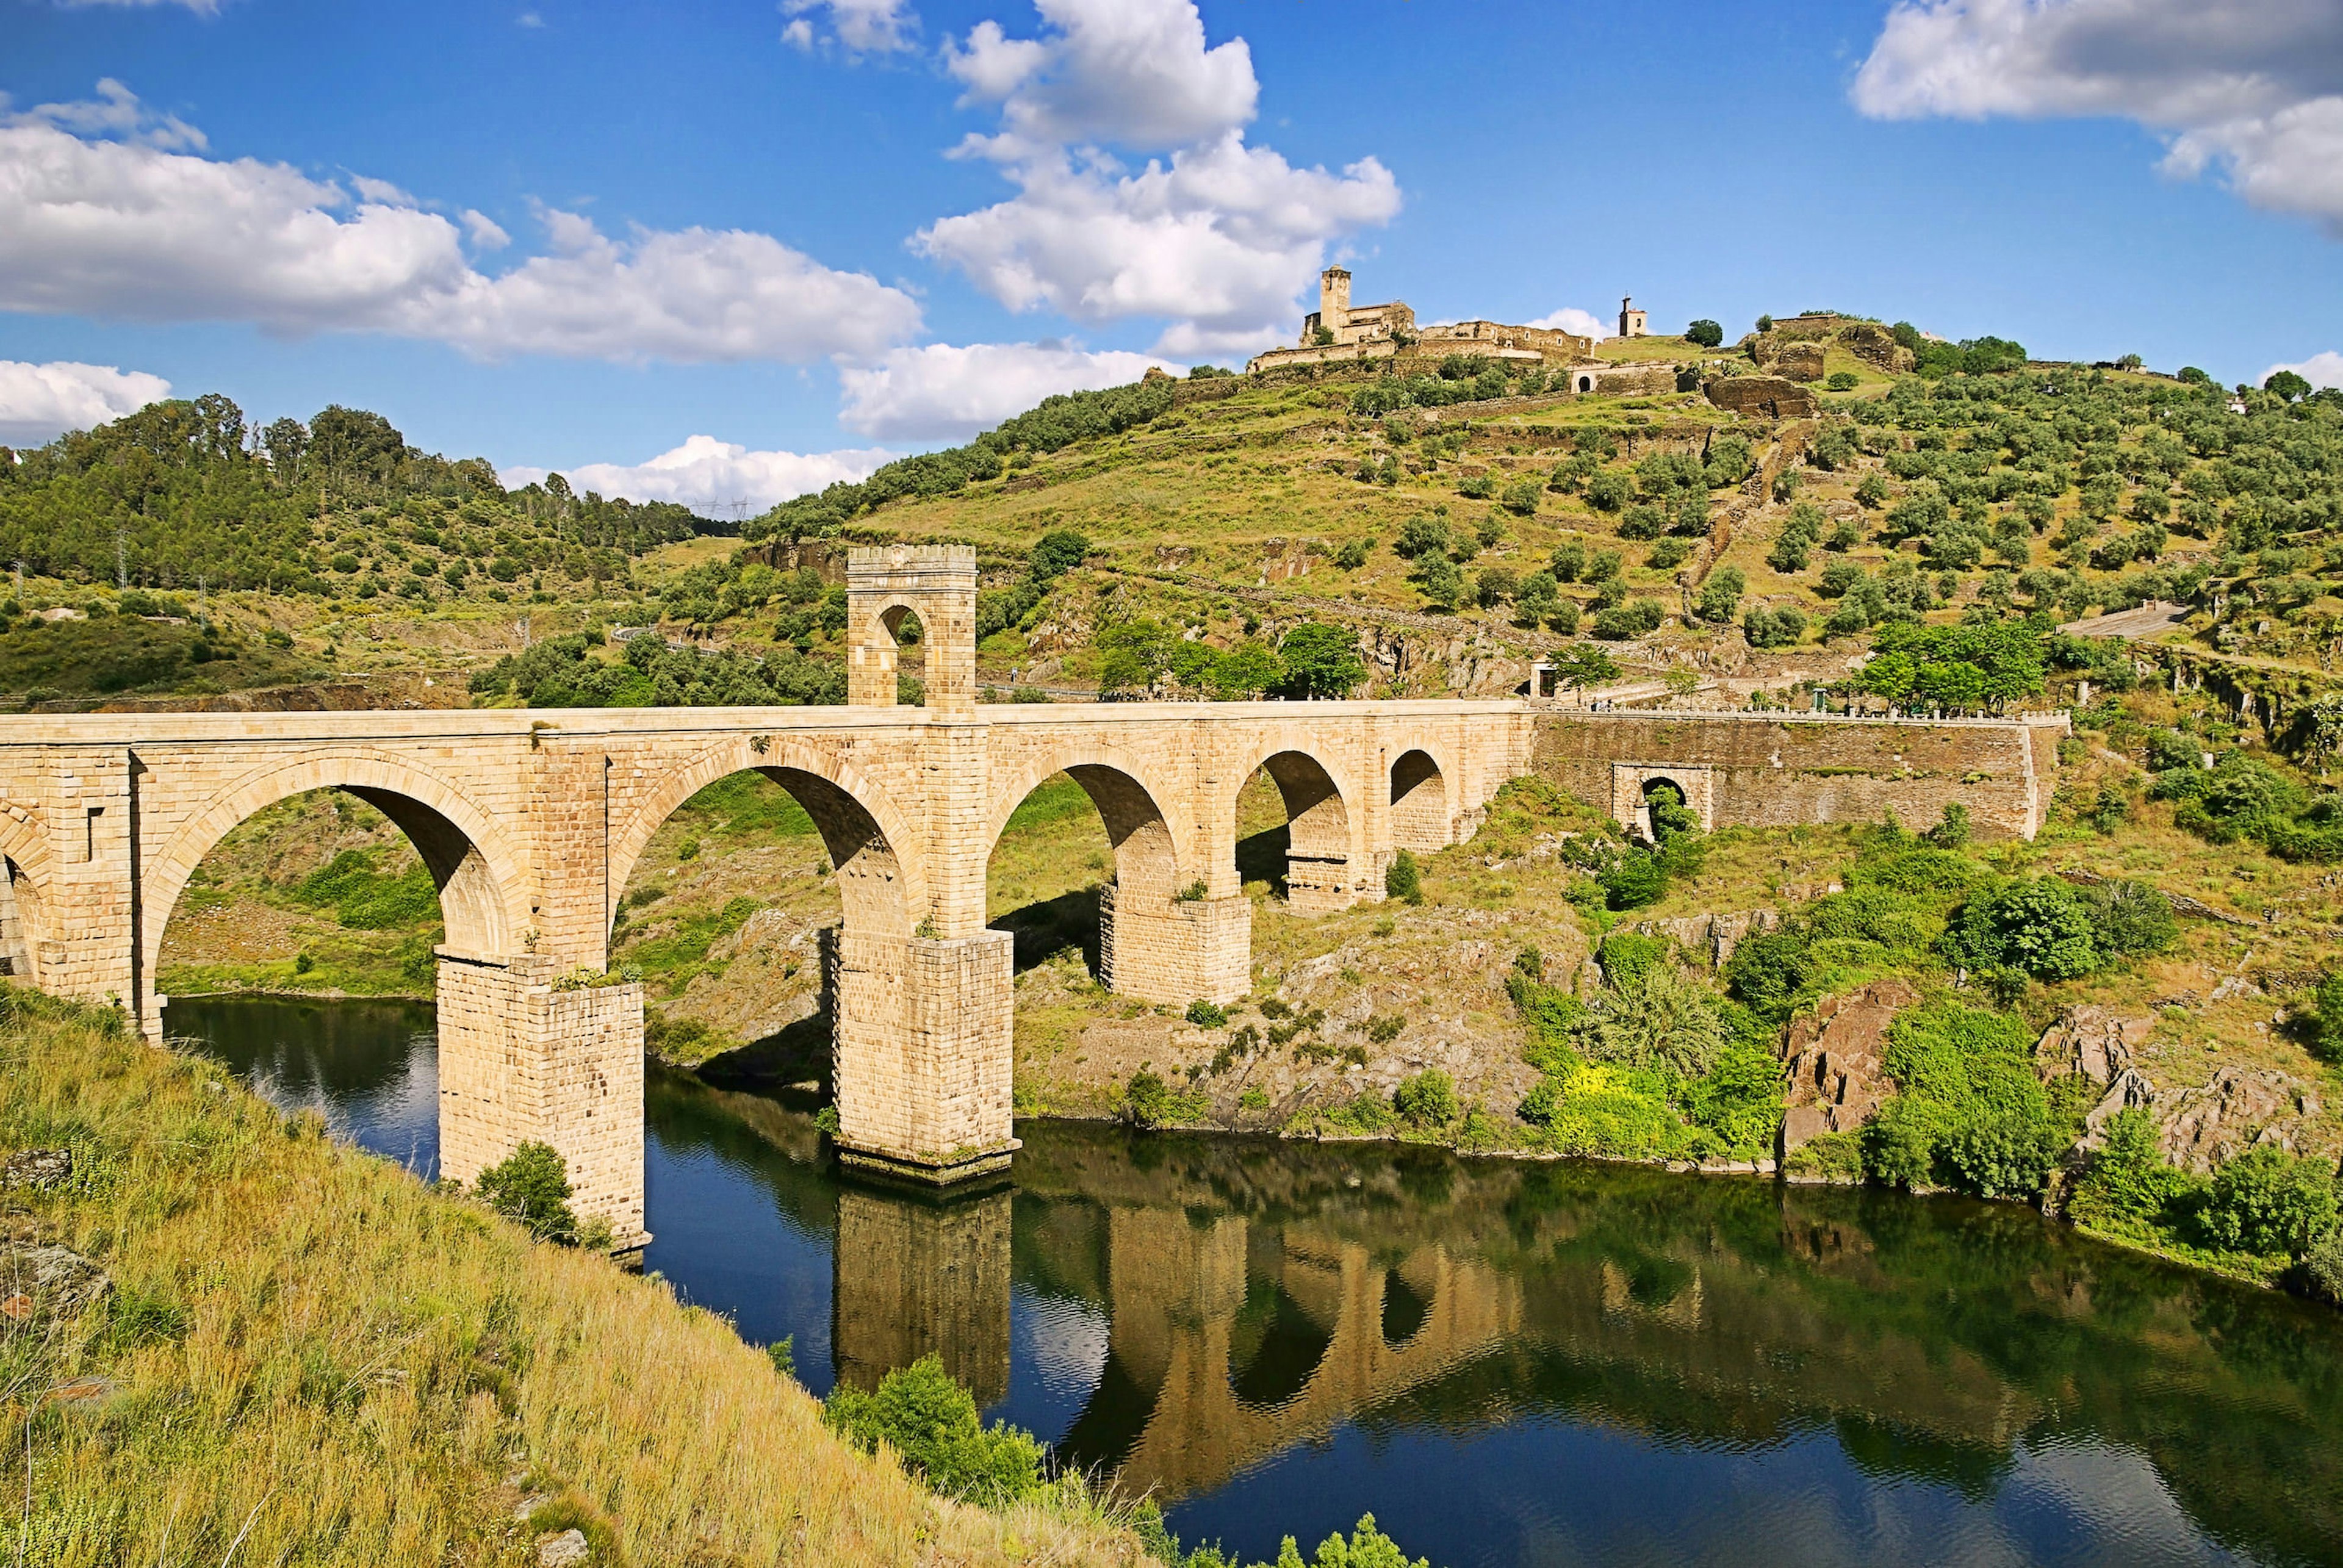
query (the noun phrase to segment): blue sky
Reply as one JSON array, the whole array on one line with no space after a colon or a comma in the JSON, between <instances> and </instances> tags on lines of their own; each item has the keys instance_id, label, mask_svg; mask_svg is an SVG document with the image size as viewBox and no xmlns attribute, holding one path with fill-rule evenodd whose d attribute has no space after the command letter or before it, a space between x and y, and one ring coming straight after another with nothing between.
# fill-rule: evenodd
<instances>
[{"instance_id":1,"label":"blue sky","mask_svg":"<svg viewBox=\"0 0 2343 1568\"><path fill-rule=\"evenodd\" d=\"M976 430L1051 390L1130 379L1147 363L1230 362L1296 331L1321 265L1344 260L1362 301L1403 297L1425 318L1609 314L1630 290L1662 328L1824 306L1910 320L1947 336L2011 336L2040 356L2197 364L2231 383L2289 363L2343 378L2343 0L1930 0L1796 5L1443 5L1423 0L802 0L687 8L574 4L318 6L268 1L0 4L0 440L28 443L160 396L225 390L261 419L339 402L380 409L422 447L583 476L613 491L757 504Z\"/></svg>"}]
</instances>

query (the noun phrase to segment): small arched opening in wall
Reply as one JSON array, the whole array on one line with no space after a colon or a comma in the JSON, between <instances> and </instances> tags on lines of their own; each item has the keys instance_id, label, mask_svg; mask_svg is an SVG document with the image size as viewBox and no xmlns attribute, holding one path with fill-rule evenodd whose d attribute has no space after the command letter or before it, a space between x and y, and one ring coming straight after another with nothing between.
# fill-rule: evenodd
<instances>
[{"instance_id":1,"label":"small arched opening in wall","mask_svg":"<svg viewBox=\"0 0 2343 1568\"><path fill-rule=\"evenodd\" d=\"M1447 846L1451 838L1451 819L1445 778L1434 759L1425 750L1419 749L1405 751L1392 765L1389 783L1393 847L1417 852L1434 852Z\"/></svg>"},{"instance_id":2,"label":"small arched opening in wall","mask_svg":"<svg viewBox=\"0 0 2343 1568\"><path fill-rule=\"evenodd\" d=\"M1667 813L1690 814L1696 824L1698 815L1689 802L1689 793L1684 784L1665 775L1652 775L1643 781L1636 821L1630 826L1644 839L1655 842Z\"/></svg>"},{"instance_id":3,"label":"small arched opening in wall","mask_svg":"<svg viewBox=\"0 0 2343 1568\"><path fill-rule=\"evenodd\" d=\"M1583 374L1575 377L1575 389L1581 393L1592 393L1595 387L1595 377L1591 374Z\"/></svg>"},{"instance_id":4,"label":"small arched opening in wall","mask_svg":"<svg viewBox=\"0 0 2343 1568\"><path fill-rule=\"evenodd\" d=\"M874 811L842 783L804 768L772 763L731 769L699 783L699 775L739 759L726 756L684 778L698 786L679 803L634 824L613 843L609 969L639 975L644 983L647 1046L664 1060L689 1066L746 1045L758 1047L761 1063L792 1081L828 1081L831 1068L838 939L842 928L881 936L909 936L919 918L901 857Z\"/></svg>"},{"instance_id":5,"label":"small arched opening in wall","mask_svg":"<svg viewBox=\"0 0 2343 1568\"><path fill-rule=\"evenodd\" d=\"M890 644L895 675L895 699L897 705L920 707L927 705L927 630L918 613L908 605L898 603L879 612L877 625Z\"/></svg>"},{"instance_id":6,"label":"small arched opening in wall","mask_svg":"<svg viewBox=\"0 0 2343 1568\"><path fill-rule=\"evenodd\" d=\"M1021 970L1077 951L1085 966L1115 990L1130 991L1142 977L1131 967L1140 958L1129 941L1119 974L1111 933L1119 916L1124 924L1165 918L1182 890L1172 833L1155 796L1130 767L1104 759L1071 762L1042 778L1001 812L986 864L989 927L1013 935L1015 966Z\"/></svg>"},{"instance_id":7,"label":"small arched opening in wall","mask_svg":"<svg viewBox=\"0 0 2343 1568\"><path fill-rule=\"evenodd\" d=\"M297 770L246 780L183 828L161 851L145 893L152 920L145 962L150 990L166 995L250 991L430 997L435 994L438 946L470 954L504 955L518 949L525 919L517 865L468 803L429 780L388 779L315 788L311 773ZM202 1003L165 1020L173 1030L206 1033ZM360 776L383 772L359 764Z\"/></svg>"},{"instance_id":8,"label":"small arched opening in wall","mask_svg":"<svg viewBox=\"0 0 2343 1568\"><path fill-rule=\"evenodd\" d=\"M1254 769L1239 794L1236 809L1236 858L1241 882L1266 884L1269 891L1301 911L1344 908L1356 895L1351 866L1351 818L1339 784L1326 767L1304 751L1284 749L1267 758Z\"/></svg>"},{"instance_id":9,"label":"small arched opening in wall","mask_svg":"<svg viewBox=\"0 0 2343 1568\"><path fill-rule=\"evenodd\" d=\"M1415 1338L1429 1319L1434 1286L1428 1282L1420 1290L1409 1282L1397 1267L1384 1271L1380 1316L1381 1336L1388 1349L1400 1350Z\"/></svg>"}]
</instances>

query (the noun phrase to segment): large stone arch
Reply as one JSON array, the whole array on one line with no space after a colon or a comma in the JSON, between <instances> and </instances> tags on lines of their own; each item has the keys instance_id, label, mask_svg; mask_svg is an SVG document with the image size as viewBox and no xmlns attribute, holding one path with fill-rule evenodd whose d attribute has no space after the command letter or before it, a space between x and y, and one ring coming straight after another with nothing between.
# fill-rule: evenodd
<instances>
[{"instance_id":1,"label":"large stone arch","mask_svg":"<svg viewBox=\"0 0 2343 1568\"><path fill-rule=\"evenodd\" d=\"M739 771L759 771L789 792L815 822L835 869L848 923L858 930L893 936L909 935L928 912L929 887L921 854L923 843L884 794L849 765L824 756L816 749L779 739L739 737L712 745L663 777L609 841L603 938L606 941L618 895L659 828L701 788Z\"/></svg>"},{"instance_id":2,"label":"large stone arch","mask_svg":"<svg viewBox=\"0 0 2343 1568\"><path fill-rule=\"evenodd\" d=\"M1126 901L1141 898L1167 900L1202 869L1192 869L1165 801L1178 799L1159 779L1151 783L1145 765L1127 753L1110 748L1068 743L1023 763L1006 784L995 788L987 812L981 847L988 860L1014 811L1031 791L1056 772L1065 772L1081 786L1100 813L1115 855L1116 881Z\"/></svg>"},{"instance_id":3,"label":"large stone arch","mask_svg":"<svg viewBox=\"0 0 2343 1568\"><path fill-rule=\"evenodd\" d=\"M1281 737L1256 749L1258 755L1233 774L1234 783L1222 817L1234 822L1237 796L1257 769L1266 769L1279 791L1288 815L1288 900L1294 909L1322 911L1348 907L1363 890L1354 866L1354 832L1363 798L1358 779L1344 779L1339 761L1329 764L1306 745L1284 745ZM1234 856L1234 835L1231 834L1230 853Z\"/></svg>"},{"instance_id":4,"label":"large stone arch","mask_svg":"<svg viewBox=\"0 0 2343 1568\"><path fill-rule=\"evenodd\" d=\"M43 940L50 934L47 904L53 885L49 848L43 826L30 811L11 802L0 802L0 956L8 961L9 978L38 989L42 985L41 953Z\"/></svg>"},{"instance_id":5,"label":"large stone arch","mask_svg":"<svg viewBox=\"0 0 2343 1568\"><path fill-rule=\"evenodd\" d=\"M494 819L453 783L408 760L374 750L317 750L254 769L219 790L174 832L143 876L142 976L156 974L166 927L176 904L203 858L235 827L268 805L310 790L340 788L384 812L408 838L438 887L448 949L497 958L520 950L533 923L526 861Z\"/></svg>"},{"instance_id":6,"label":"large stone arch","mask_svg":"<svg viewBox=\"0 0 2343 1568\"><path fill-rule=\"evenodd\" d=\"M1448 846L1453 839L1456 810L1454 772L1440 746L1419 742L1396 752L1387 771L1388 804L1392 848L1417 852L1434 852Z\"/></svg>"}]
</instances>

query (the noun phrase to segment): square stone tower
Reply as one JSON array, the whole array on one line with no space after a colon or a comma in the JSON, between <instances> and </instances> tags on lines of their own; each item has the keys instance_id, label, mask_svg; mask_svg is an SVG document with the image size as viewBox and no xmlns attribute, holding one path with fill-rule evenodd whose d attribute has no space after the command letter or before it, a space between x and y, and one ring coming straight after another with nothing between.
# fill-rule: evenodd
<instances>
[{"instance_id":1,"label":"square stone tower","mask_svg":"<svg viewBox=\"0 0 2343 1568\"><path fill-rule=\"evenodd\" d=\"M860 707L890 707L897 703L898 632L908 616L918 616L924 647L926 706L934 710L966 711L974 709L977 562L973 546L891 546L850 548L848 559L849 704Z\"/></svg>"},{"instance_id":2,"label":"square stone tower","mask_svg":"<svg viewBox=\"0 0 2343 1568\"><path fill-rule=\"evenodd\" d=\"M1624 337L1635 337L1648 335L1644 310L1633 307L1631 297L1623 297L1618 321L1618 336Z\"/></svg>"}]
</instances>

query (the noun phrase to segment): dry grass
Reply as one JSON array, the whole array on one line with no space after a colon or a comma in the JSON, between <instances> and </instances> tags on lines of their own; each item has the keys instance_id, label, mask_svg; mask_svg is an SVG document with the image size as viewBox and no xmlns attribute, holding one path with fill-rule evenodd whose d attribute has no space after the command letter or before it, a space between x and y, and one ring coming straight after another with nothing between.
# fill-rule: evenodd
<instances>
[{"instance_id":1,"label":"dry grass","mask_svg":"<svg viewBox=\"0 0 2343 1568\"><path fill-rule=\"evenodd\" d=\"M0 1037L0 1148L71 1146L77 1174L65 1190L28 1194L10 1226L98 1259L116 1282L116 1302L64 1323L8 1320L0 1424L0 1488L25 1562L44 1568L119 1563L484 1563L532 1562L536 1526L513 1518L523 1486L601 1541L598 1561L649 1564L1137 1562L1136 1541L1089 1519L991 1515L937 1501L892 1464L849 1451L821 1427L817 1403L718 1320L593 1256L532 1243L514 1228L285 1119L200 1060L153 1051L29 1001ZM61 1399L55 1391L76 1378L104 1379L86 1398Z\"/></svg>"}]
</instances>

